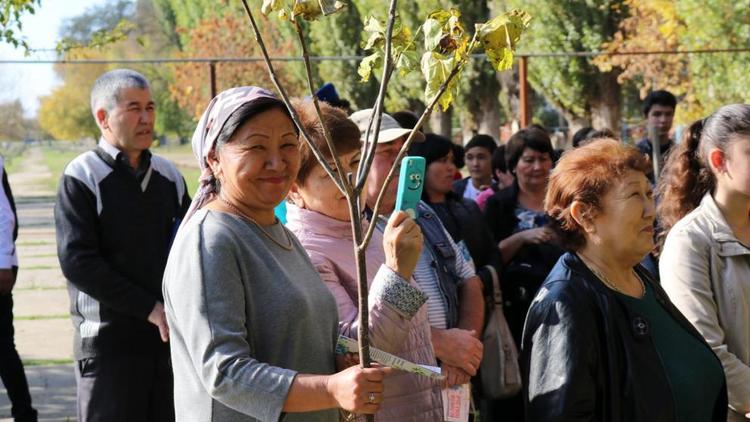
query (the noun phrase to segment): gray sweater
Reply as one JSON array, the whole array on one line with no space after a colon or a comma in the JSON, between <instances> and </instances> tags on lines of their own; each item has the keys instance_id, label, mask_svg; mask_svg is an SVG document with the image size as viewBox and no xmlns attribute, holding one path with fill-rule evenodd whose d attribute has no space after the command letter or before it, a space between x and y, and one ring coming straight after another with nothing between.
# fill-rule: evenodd
<instances>
[{"instance_id":1,"label":"gray sweater","mask_svg":"<svg viewBox=\"0 0 750 422\"><path fill-rule=\"evenodd\" d=\"M334 354L338 321L336 303L294 235L290 234L293 244L292 251L284 250L269 239L255 225L233 215L201 209L179 231L170 254L164 277L165 306L171 333L170 343L174 375L176 419L181 422L215 422L278 421L290 387L297 373L331 374L335 371ZM284 415L284 421L338 421L336 409L321 412ZM283 225L277 224L267 229L282 245L287 243Z\"/></svg>"}]
</instances>

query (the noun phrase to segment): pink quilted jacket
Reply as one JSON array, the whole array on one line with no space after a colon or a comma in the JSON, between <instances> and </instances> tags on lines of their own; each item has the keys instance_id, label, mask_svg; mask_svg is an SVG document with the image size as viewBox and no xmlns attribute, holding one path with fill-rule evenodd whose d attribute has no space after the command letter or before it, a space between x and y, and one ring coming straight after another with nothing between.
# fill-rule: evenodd
<instances>
[{"instance_id":1,"label":"pink quilted jacket","mask_svg":"<svg viewBox=\"0 0 750 422\"><path fill-rule=\"evenodd\" d=\"M339 313L339 333L356 339L358 327L357 293L356 272L350 223L336 220L316 212L303 209L287 203L287 227L297 236L323 280L336 299ZM392 302L389 287L397 276L399 284L406 282L385 266L382 234L376 229L366 252L367 270L369 288L369 329L372 346L416 363L437 366L431 344L430 331L426 306L415 309ZM376 416L376 421L443 421L440 384L428 378L402 372L398 372L386 378L383 402ZM416 282L409 280L410 287L417 289Z\"/></svg>"}]
</instances>

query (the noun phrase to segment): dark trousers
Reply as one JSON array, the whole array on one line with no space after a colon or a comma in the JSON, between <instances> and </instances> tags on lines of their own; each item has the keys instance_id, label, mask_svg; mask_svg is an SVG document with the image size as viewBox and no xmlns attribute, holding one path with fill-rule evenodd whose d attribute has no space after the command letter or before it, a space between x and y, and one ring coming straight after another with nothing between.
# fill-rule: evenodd
<instances>
[{"instance_id":1,"label":"dark trousers","mask_svg":"<svg viewBox=\"0 0 750 422\"><path fill-rule=\"evenodd\" d=\"M168 350L163 353L137 356L131 355L98 356L77 361L76 367L78 422L174 422L173 380Z\"/></svg>"},{"instance_id":2,"label":"dark trousers","mask_svg":"<svg viewBox=\"0 0 750 422\"><path fill-rule=\"evenodd\" d=\"M480 413L482 421L522 422L525 420L524 413L523 393L519 393L516 395L507 399L491 400L485 399L481 401Z\"/></svg>"},{"instance_id":3,"label":"dark trousers","mask_svg":"<svg viewBox=\"0 0 750 422\"><path fill-rule=\"evenodd\" d=\"M0 377L5 387L12 406L11 412L15 422L37 422L37 413L32 407L30 394L22 362L17 352L14 341L13 314L13 304L12 293L0 295Z\"/></svg>"}]
</instances>

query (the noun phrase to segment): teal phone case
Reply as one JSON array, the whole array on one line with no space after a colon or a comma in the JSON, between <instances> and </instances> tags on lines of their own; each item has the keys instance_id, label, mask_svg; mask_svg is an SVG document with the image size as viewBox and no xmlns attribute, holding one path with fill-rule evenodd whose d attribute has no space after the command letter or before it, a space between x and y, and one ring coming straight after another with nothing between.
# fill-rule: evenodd
<instances>
[{"instance_id":1,"label":"teal phone case","mask_svg":"<svg viewBox=\"0 0 750 422\"><path fill-rule=\"evenodd\" d=\"M424 183L424 177L426 162L423 157L410 157L408 156L403 158L401 165L400 172L396 203L394 209L407 212L413 218L417 218L417 205L421 199Z\"/></svg>"}]
</instances>

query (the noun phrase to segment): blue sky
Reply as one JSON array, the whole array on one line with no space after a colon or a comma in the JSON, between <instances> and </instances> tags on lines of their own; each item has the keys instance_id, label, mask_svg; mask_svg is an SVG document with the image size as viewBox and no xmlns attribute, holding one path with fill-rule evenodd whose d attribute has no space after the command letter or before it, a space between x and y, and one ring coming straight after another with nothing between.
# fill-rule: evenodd
<instances>
[{"instance_id":1,"label":"blue sky","mask_svg":"<svg viewBox=\"0 0 750 422\"><path fill-rule=\"evenodd\" d=\"M21 100L27 115L34 115L39 105L38 98L47 94L60 82L56 77L53 71L52 65L36 64L32 65L0 64L0 103L17 99ZM104 3L104 0L42 0L40 9L33 15L24 16L22 35L33 49L53 50L59 38L58 32L65 19L79 15L84 12L87 8ZM34 54L30 57L24 57L23 49L15 49L9 45L0 43L0 59L11 60L55 59L54 51L42 51Z\"/></svg>"}]
</instances>

